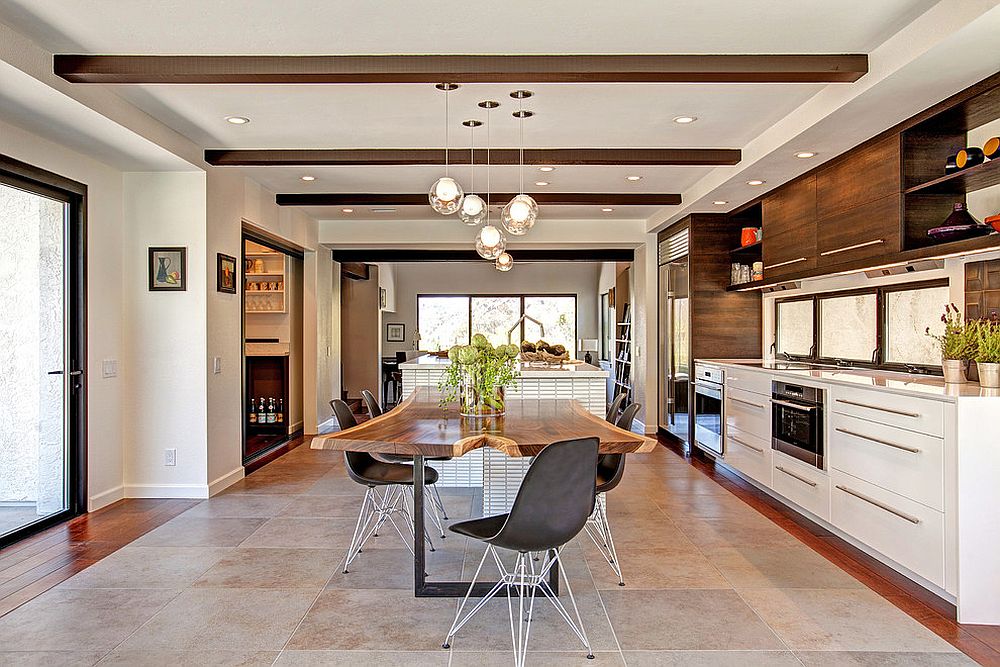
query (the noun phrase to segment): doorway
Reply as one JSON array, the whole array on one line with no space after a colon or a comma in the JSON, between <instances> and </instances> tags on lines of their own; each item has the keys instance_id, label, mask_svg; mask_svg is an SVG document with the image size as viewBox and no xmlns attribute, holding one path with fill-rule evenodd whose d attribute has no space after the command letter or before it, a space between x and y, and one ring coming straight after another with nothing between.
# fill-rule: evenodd
<instances>
[{"instance_id":1,"label":"doorway","mask_svg":"<svg viewBox=\"0 0 1000 667\"><path fill-rule=\"evenodd\" d=\"M86 510L85 451L86 378L85 370L85 186L0 155L0 313L0 401L6 416L0 431L0 547Z\"/></svg>"}]
</instances>

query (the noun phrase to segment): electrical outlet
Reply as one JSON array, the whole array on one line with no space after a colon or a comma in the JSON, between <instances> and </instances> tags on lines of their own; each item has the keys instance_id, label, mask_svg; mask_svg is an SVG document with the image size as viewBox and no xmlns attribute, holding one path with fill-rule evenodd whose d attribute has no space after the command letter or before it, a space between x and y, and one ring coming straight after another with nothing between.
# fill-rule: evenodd
<instances>
[{"instance_id":1,"label":"electrical outlet","mask_svg":"<svg viewBox=\"0 0 1000 667\"><path fill-rule=\"evenodd\" d=\"M102 378L110 378L117 377L118 373L118 361L114 359L106 359L102 361Z\"/></svg>"},{"instance_id":2,"label":"electrical outlet","mask_svg":"<svg viewBox=\"0 0 1000 667\"><path fill-rule=\"evenodd\" d=\"M176 466L176 448L168 448L164 450L164 466Z\"/></svg>"},{"instance_id":3,"label":"electrical outlet","mask_svg":"<svg viewBox=\"0 0 1000 667\"><path fill-rule=\"evenodd\" d=\"M222 370L222 358L217 356L213 358L213 370L214 374L221 374Z\"/></svg>"}]
</instances>

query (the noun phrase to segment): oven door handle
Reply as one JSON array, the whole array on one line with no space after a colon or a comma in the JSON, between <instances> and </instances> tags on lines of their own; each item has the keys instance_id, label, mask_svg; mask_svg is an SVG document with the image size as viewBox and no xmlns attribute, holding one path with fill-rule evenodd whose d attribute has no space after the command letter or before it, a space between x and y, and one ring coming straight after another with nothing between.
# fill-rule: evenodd
<instances>
[{"instance_id":1,"label":"oven door handle","mask_svg":"<svg viewBox=\"0 0 1000 667\"><path fill-rule=\"evenodd\" d=\"M806 412L810 412L818 410L820 406L809 406L771 398L772 405L773 404L786 407Z\"/></svg>"},{"instance_id":2,"label":"oven door handle","mask_svg":"<svg viewBox=\"0 0 1000 667\"><path fill-rule=\"evenodd\" d=\"M720 400L722 399L722 388L703 383L695 382L694 384L696 393Z\"/></svg>"}]
</instances>

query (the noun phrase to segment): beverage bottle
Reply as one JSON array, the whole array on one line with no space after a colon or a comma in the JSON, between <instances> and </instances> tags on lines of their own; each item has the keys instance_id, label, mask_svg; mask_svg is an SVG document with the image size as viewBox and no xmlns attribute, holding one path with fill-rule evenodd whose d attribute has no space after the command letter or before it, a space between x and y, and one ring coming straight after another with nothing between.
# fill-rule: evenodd
<instances>
[{"instance_id":1,"label":"beverage bottle","mask_svg":"<svg viewBox=\"0 0 1000 667\"><path fill-rule=\"evenodd\" d=\"M248 417L251 424L257 424L256 398L251 399L249 407L249 413Z\"/></svg>"},{"instance_id":2,"label":"beverage bottle","mask_svg":"<svg viewBox=\"0 0 1000 667\"><path fill-rule=\"evenodd\" d=\"M279 398L278 410L276 414L276 419L278 423L284 423L284 413L283 398Z\"/></svg>"}]
</instances>

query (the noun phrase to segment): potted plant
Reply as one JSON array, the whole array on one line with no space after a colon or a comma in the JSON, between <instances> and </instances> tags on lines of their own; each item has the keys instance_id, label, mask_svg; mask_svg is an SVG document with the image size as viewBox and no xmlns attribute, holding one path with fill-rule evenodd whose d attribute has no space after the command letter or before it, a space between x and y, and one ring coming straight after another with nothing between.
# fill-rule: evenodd
<instances>
[{"instance_id":1,"label":"potted plant","mask_svg":"<svg viewBox=\"0 0 1000 667\"><path fill-rule=\"evenodd\" d=\"M975 326L965 323L959 310L954 304L948 304L945 309L945 313L941 316L941 320L945 325L944 332L940 334L933 334L928 326L925 333L938 342L942 355L942 365L945 382L952 384L963 384L967 382L967 370L969 361L973 356L977 342L975 338Z\"/></svg>"},{"instance_id":2,"label":"potted plant","mask_svg":"<svg viewBox=\"0 0 1000 667\"><path fill-rule=\"evenodd\" d=\"M991 320L982 320L976 323L977 345L974 356L978 369L980 386L988 388L1000 388L1000 322Z\"/></svg>"},{"instance_id":3,"label":"potted plant","mask_svg":"<svg viewBox=\"0 0 1000 667\"><path fill-rule=\"evenodd\" d=\"M461 415L471 417L492 417L504 415L505 406L505 388L515 384L519 375L518 364L519 346L511 344L494 347L482 333L472 336L471 344L466 346L454 346L447 352L451 364L447 367L438 387L442 392L442 406L458 399Z\"/></svg>"}]
</instances>

